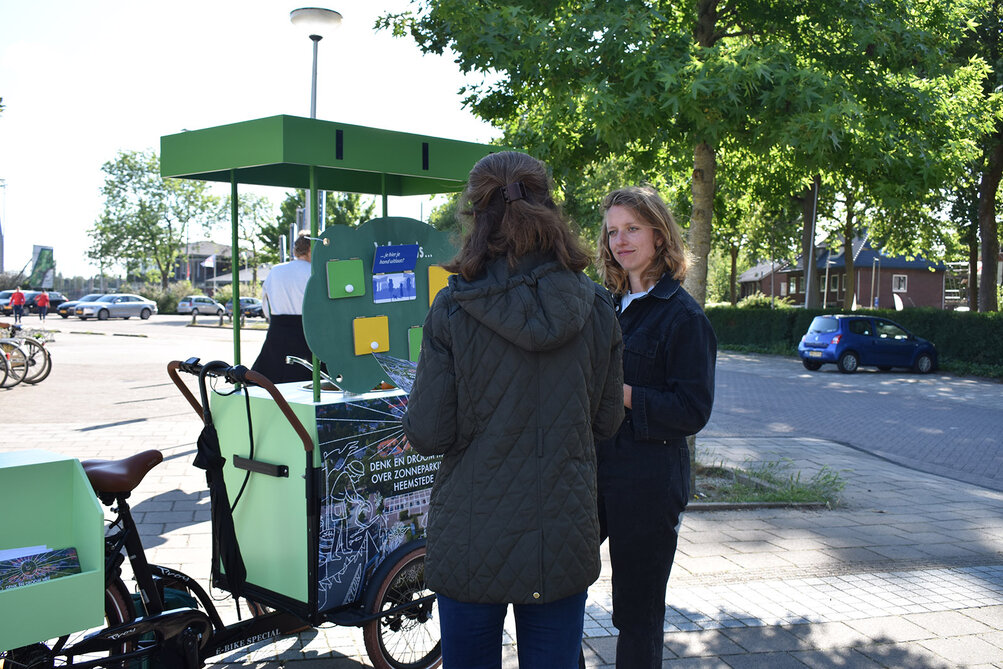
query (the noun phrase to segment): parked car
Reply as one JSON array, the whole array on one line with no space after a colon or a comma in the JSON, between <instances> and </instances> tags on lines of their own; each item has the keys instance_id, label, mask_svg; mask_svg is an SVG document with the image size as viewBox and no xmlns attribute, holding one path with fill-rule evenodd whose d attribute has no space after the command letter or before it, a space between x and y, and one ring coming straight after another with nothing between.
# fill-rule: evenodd
<instances>
[{"instance_id":1,"label":"parked car","mask_svg":"<svg viewBox=\"0 0 1003 669\"><path fill-rule=\"evenodd\" d=\"M48 291L49 301L48 313L54 313L59 306L67 301L66 296L57 291ZM36 303L37 298L43 291L25 291L26 297L25 308L25 313L38 313L39 309Z\"/></svg>"},{"instance_id":2,"label":"parked car","mask_svg":"<svg viewBox=\"0 0 1003 669\"><path fill-rule=\"evenodd\" d=\"M106 320L110 318L122 318L127 319L135 315L145 320L157 312L157 306L155 302L134 294L107 294L93 301L80 303L74 308L74 315L84 320L94 316L99 320Z\"/></svg>"},{"instance_id":3,"label":"parked car","mask_svg":"<svg viewBox=\"0 0 1003 669\"><path fill-rule=\"evenodd\" d=\"M3 291L0 291L0 314L9 315L13 313L13 310L9 303L10 297L14 294L15 290L7 290Z\"/></svg>"},{"instance_id":4,"label":"parked car","mask_svg":"<svg viewBox=\"0 0 1003 669\"><path fill-rule=\"evenodd\" d=\"M842 373L853 373L861 366L873 366L884 371L898 367L910 368L919 373L928 373L937 368L937 352L934 344L927 340L916 336L897 323L881 317L857 315L823 315L815 317L798 345L798 352L806 369L816 372L824 363L834 363Z\"/></svg>"},{"instance_id":5,"label":"parked car","mask_svg":"<svg viewBox=\"0 0 1003 669\"><path fill-rule=\"evenodd\" d=\"M239 300L241 314L246 317L264 317L262 303L260 299L252 297L241 297ZM233 303L232 299L225 303L225 308L227 316L233 317Z\"/></svg>"},{"instance_id":6,"label":"parked car","mask_svg":"<svg viewBox=\"0 0 1003 669\"><path fill-rule=\"evenodd\" d=\"M182 314L211 315L209 314L223 315L225 310L222 304L206 296L187 296L178 302L177 313Z\"/></svg>"},{"instance_id":7,"label":"parked car","mask_svg":"<svg viewBox=\"0 0 1003 669\"><path fill-rule=\"evenodd\" d=\"M104 293L95 293L85 295L79 299L64 302L57 307L56 312L64 319L74 315L74 308L79 304L85 302L91 302L96 300L104 295Z\"/></svg>"}]
</instances>

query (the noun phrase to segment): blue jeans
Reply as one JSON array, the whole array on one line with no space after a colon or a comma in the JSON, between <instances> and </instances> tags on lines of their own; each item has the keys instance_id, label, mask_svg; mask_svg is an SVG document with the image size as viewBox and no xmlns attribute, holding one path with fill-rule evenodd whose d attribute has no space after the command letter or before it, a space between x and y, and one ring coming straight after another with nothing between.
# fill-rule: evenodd
<instances>
[{"instance_id":1,"label":"blue jeans","mask_svg":"<svg viewBox=\"0 0 1003 669\"><path fill-rule=\"evenodd\" d=\"M516 626L519 669L577 669L582 640L584 612L587 592L544 604L513 604ZM443 669L500 669L502 665L502 632L508 604L484 604L460 602L438 594L438 606L441 632Z\"/></svg>"}]
</instances>

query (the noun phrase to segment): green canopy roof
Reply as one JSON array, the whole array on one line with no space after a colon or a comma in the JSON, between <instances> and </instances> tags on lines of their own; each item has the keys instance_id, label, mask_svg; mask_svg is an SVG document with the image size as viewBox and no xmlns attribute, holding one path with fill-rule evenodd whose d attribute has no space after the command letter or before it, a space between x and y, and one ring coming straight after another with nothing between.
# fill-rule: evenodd
<instances>
[{"instance_id":1,"label":"green canopy roof","mask_svg":"<svg viewBox=\"0 0 1003 669\"><path fill-rule=\"evenodd\" d=\"M293 116L281 115L163 136L161 140L161 175L167 177L310 189L310 167L315 168L318 190L401 196L461 191L472 166L480 159L502 147Z\"/></svg>"}]
</instances>

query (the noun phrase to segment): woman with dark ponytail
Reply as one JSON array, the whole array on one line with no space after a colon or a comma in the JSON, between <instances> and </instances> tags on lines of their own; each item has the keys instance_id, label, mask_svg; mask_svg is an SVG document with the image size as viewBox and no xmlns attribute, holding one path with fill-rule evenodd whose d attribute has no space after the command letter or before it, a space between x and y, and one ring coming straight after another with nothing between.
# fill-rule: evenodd
<instances>
[{"instance_id":1,"label":"woman with dark ponytail","mask_svg":"<svg viewBox=\"0 0 1003 669\"><path fill-rule=\"evenodd\" d=\"M587 588L600 572L594 440L613 436L623 417L621 337L610 295L581 273L590 260L553 200L546 165L524 153L502 152L484 157L471 171L458 214L466 229L461 251L445 268L456 273L435 299L426 320L416 379L402 425L413 447L422 454L443 456L432 492L425 573L427 583L438 595L444 669L500 668L503 624L509 603L514 605L520 668L569 669L577 666Z\"/></svg>"}]
</instances>

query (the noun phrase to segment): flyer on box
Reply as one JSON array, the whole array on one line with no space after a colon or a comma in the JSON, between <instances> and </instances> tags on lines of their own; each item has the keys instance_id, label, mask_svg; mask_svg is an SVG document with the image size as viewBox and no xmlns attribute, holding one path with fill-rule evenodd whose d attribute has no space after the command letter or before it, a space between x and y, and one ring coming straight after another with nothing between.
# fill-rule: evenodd
<instances>
[{"instance_id":1,"label":"flyer on box","mask_svg":"<svg viewBox=\"0 0 1003 669\"><path fill-rule=\"evenodd\" d=\"M45 551L4 560L0 560L0 591L22 586L46 581L68 575L81 573L81 568L75 547Z\"/></svg>"}]
</instances>

